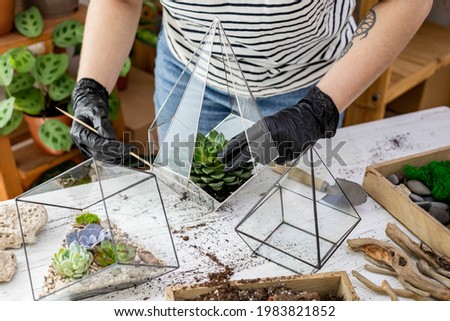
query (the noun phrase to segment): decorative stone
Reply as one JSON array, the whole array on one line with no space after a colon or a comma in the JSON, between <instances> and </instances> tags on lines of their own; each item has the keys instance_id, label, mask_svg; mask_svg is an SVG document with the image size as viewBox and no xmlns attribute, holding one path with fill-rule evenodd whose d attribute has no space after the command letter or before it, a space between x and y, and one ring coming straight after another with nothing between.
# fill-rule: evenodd
<instances>
[{"instance_id":1,"label":"decorative stone","mask_svg":"<svg viewBox=\"0 0 450 321\"><path fill-rule=\"evenodd\" d=\"M424 201L433 202L434 202L434 198L431 196L423 196Z\"/></svg>"},{"instance_id":2,"label":"decorative stone","mask_svg":"<svg viewBox=\"0 0 450 321\"><path fill-rule=\"evenodd\" d=\"M438 207L431 206L428 210L429 214L431 215L437 220L444 225L448 223L450 220L450 215L448 211Z\"/></svg>"},{"instance_id":3,"label":"decorative stone","mask_svg":"<svg viewBox=\"0 0 450 321\"><path fill-rule=\"evenodd\" d=\"M9 248L20 248L22 245L22 238L17 214L15 205L11 204L0 206L0 251ZM26 244L32 244L36 242L36 234L42 226L46 224L48 219L47 213L44 207L36 204L20 204L19 206L23 214L21 222Z\"/></svg>"},{"instance_id":4,"label":"decorative stone","mask_svg":"<svg viewBox=\"0 0 450 321\"><path fill-rule=\"evenodd\" d=\"M387 177L387 178L392 184L397 185L401 182L400 181L397 175L396 174L392 174L388 176Z\"/></svg>"},{"instance_id":5,"label":"decorative stone","mask_svg":"<svg viewBox=\"0 0 450 321\"><path fill-rule=\"evenodd\" d=\"M431 194L431 192L428 188L427 186L426 186L421 182L417 180L410 180L406 182L406 184L411 191L416 194L423 196L427 196Z\"/></svg>"},{"instance_id":6,"label":"decorative stone","mask_svg":"<svg viewBox=\"0 0 450 321\"><path fill-rule=\"evenodd\" d=\"M422 202L417 202L416 204L425 210L428 210L431 206L431 202L424 201Z\"/></svg>"},{"instance_id":7,"label":"decorative stone","mask_svg":"<svg viewBox=\"0 0 450 321\"><path fill-rule=\"evenodd\" d=\"M441 209L448 210L449 206L445 203L439 202L431 202L431 206L436 207L443 208Z\"/></svg>"},{"instance_id":8,"label":"decorative stone","mask_svg":"<svg viewBox=\"0 0 450 321\"><path fill-rule=\"evenodd\" d=\"M10 252L4 251L0 251L0 283L10 281L14 275L16 271L17 261L15 254Z\"/></svg>"},{"instance_id":9,"label":"decorative stone","mask_svg":"<svg viewBox=\"0 0 450 321\"><path fill-rule=\"evenodd\" d=\"M409 196L410 199L415 202L422 202L425 200L420 196L416 194L412 193Z\"/></svg>"}]
</instances>

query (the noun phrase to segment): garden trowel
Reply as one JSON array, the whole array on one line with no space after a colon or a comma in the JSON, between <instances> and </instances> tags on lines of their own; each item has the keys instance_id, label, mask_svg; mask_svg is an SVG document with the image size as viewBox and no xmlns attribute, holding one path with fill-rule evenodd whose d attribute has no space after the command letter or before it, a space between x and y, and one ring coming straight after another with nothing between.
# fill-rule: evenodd
<instances>
[{"instance_id":1,"label":"garden trowel","mask_svg":"<svg viewBox=\"0 0 450 321\"><path fill-rule=\"evenodd\" d=\"M340 178L336 178L337 184L331 185L326 181L316 177L314 179L314 186L316 190L327 194L322 200L331 204L340 205L340 206L350 203L355 206L365 203L367 199L367 195L362 186L354 182ZM305 184L309 186L313 186L312 178L310 174L297 167L293 167L289 169L288 178L301 183ZM270 164L271 169L280 174L282 174L286 171L286 167L274 164Z\"/></svg>"}]
</instances>

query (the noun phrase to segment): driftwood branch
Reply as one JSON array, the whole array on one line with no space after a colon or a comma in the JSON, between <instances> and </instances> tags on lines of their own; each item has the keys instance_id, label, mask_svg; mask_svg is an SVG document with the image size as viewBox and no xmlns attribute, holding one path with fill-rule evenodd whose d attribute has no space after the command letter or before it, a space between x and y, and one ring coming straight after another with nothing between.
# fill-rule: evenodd
<instances>
[{"instance_id":1,"label":"driftwood branch","mask_svg":"<svg viewBox=\"0 0 450 321\"><path fill-rule=\"evenodd\" d=\"M434 279L450 289L450 279L440 274L435 271L423 260L418 260L420 261L416 264L420 272Z\"/></svg>"},{"instance_id":2,"label":"driftwood branch","mask_svg":"<svg viewBox=\"0 0 450 321\"><path fill-rule=\"evenodd\" d=\"M409 283L404 280L403 278L399 277L398 279L405 289L410 291L420 296L429 298L431 296L430 293L419 289L413 286Z\"/></svg>"},{"instance_id":3,"label":"driftwood branch","mask_svg":"<svg viewBox=\"0 0 450 321\"><path fill-rule=\"evenodd\" d=\"M416 266L406 253L403 250L393 246L389 243L369 238L360 238L358 239L352 239L347 241L349 247L355 251L361 251L375 260L390 266L407 282L420 289L430 293L432 297L441 300L450 300L450 290L440 283L420 273Z\"/></svg>"},{"instance_id":4,"label":"driftwood branch","mask_svg":"<svg viewBox=\"0 0 450 321\"><path fill-rule=\"evenodd\" d=\"M358 272L354 270L353 269L352 274L352 275L359 281L367 287L373 291L380 294L386 294L386 292L382 287L377 285L368 279ZM408 290L402 289L393 289L396 295L403 297L408 298L419 301L428 300L428 298L420 296L413 292Z\"/></svg>"},{"instance_id":5,"label":"driftwood branch","mask_svg":"<svg viewBox=\"0 0 450 321\"><path fill-rule=\"evenodd\" d=\"M395 272L391 267L383 263L377 261L371 258L370 256L366 255L365 254L364 259L367 261L377 267Z\"/></svg>"},{"instance_id":6,"label":"driftwood branch","mask_svg":"<svg viewBox=\"0 0 450 321\"><path fill-rule=\"evenodd\" d=\"M396 277L399 275L396 272L389 268L389 269L373 265L367 264L363 266L366 270L371 272L381 274L388 275Z\"/></svg>"},{"instance_id":7,"label":"driftwood branch","mask_svg":"<svg viewBox=\"0 0 450 321\"><path fill-rule=\"evenodd\" d=\"M391 301L398 301L398 297L393 289L390 285L386 280L383 280L381 284L382 289L388 294L391 299Z\"/></svg>"},{"instance_id":8,"label":"driftwood branch","mask_svg":"<svg viewBox=\"0 0 450 321\"><path fill-rule=\"evenodd\" d=\"M407 252L425 261L435 269L441 268L446 271L450 271L450 260L443 255L438 254L431 249L423 245L416 243L403 232L393 223L388 223L385 231L386 235L400 247Z\"/></svg>"}]
</instances>

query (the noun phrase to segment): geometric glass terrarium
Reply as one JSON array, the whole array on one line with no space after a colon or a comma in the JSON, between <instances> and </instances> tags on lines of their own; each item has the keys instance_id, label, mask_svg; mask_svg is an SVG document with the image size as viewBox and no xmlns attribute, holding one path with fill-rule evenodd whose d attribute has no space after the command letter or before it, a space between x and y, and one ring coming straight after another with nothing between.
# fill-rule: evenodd
<instances>
[{"instance_id":1,"label":"geometric glass terrarium","mask_svg":"<svg viewBox=\"0 0 450 321\"><path fill-rule=\"evenodd\" d=\"M252 154L261 153L258 149L261 144L253 138L249 140L247 129L262 118L255 99L251 93L228 38L219 20L216 18L203 38L194 54L164 102L149 130L150 151L156 156L153 163L153 170L161 180L186 198L194 201L214 211L232 197L265 166L251 162L231 173L223 173L224 166L218 157L219 153L231 138L244 131ZM212 121L204 107L205 101L205 88L213 80L213 85L226 97L214 114L219 118ZM266 161L275 159L278 155L276 148L266 149ZM268 133L260 138L270 142L270 132L264 127L263 132Z\"/></svg>"},{"instance_id":2,"label":"geometric glass terrarium","mask_svg":"<svg viewBox=\"0 0 450 321\"><path fill-rule=\"evenodd\" d=\"M155 174L123 167L89 159L81 164L19 196L16 202L24 245L30 214L36 213L36 218L45 216L45 223L38 232L36 243L24 246L32 292L34 300L76 300L141 284L175 269L179 266Z\"/></svg>"},{"instance_id":3,"label":"geometric glass terrarium","mask_svg":"<svg viewBox=\"0 0 450 321\"><path fill-rule=\"evenodd\" d=\"M296 165L288 169L279 182L269 190L258 204L252 208L236 227L236 231L252 250L256 254L300 274L316 272L322 267L360 221L360 217L345 193L339 180L335 179L314 148L310 148L297 161ZM325 190L325 192L319 190L325 184L333 187Z\"/></svg>"}]
</instances>

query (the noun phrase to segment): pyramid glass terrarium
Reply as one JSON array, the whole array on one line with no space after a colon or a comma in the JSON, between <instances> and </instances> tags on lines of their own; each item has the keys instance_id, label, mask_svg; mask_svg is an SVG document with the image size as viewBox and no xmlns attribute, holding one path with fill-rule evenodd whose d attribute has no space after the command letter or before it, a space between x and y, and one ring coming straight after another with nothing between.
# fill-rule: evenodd
<instances>
[{"instance_id":1,"label":"pyramid glass terrarium","mask_svg":"<svg viewBox=\"0 0 450 321\"><path fill-rule=\"evenodd\" d=\"M31 214L35 213L44 223L38 232L36 243L24 246L33 296L35 300L76 300L138 285L176 269L179 265L155 175L145 172L100 162L90 159L66 172L23 194L16 199L16 203L24 244Z\"/></svg>"},{"instance_id":2,"label":"pyramid glass terrarium","mask_svg":"<svg viewBox=\"0 0 450 321\"><path fill-rule=\"evenodd\" d=\"M236 231L252 250L253 252L293 271L300 274L315 272L320 269L336 250L360 221L359 215L343 190L343 183L335 179L318 154L315 149L311 148L299 158L296 165L289 168L287 172L283 174L279 182L269 190L258 204L253 208L249 212L237 226ZM319 186L334 186L333 191L321 192Z\"/></svg>"},{"instance_id":3,"label":"pyramid glass terrarium","mask_svg":"<svg viewBox=\"0 0 450 321\"><path fill-rule=\"evenodd\" d=\"M236 194L265 167L251 162L231 173L223 173L224 166L218 158L220 152L231 138L244 131L248 140L247 128L262 118L254 98L249 88L220 21L216 18L162 106L149 130L150 149L155 158L153 164L155 174L168 185L186 198L193 200L211 210L215 210ZM205 88L212 82L225 98L225 112L223 102L216 114L221 115L219 120L211 121L205 111ZM268 155L267 159L273 159L278 156L276 148L264 150ZM250 154L255 155L256 149L261 146L253 139L250 145ZM270 133L264 128L266 134L261 139L270 140Z\"/></svg>"}]
</instances>

